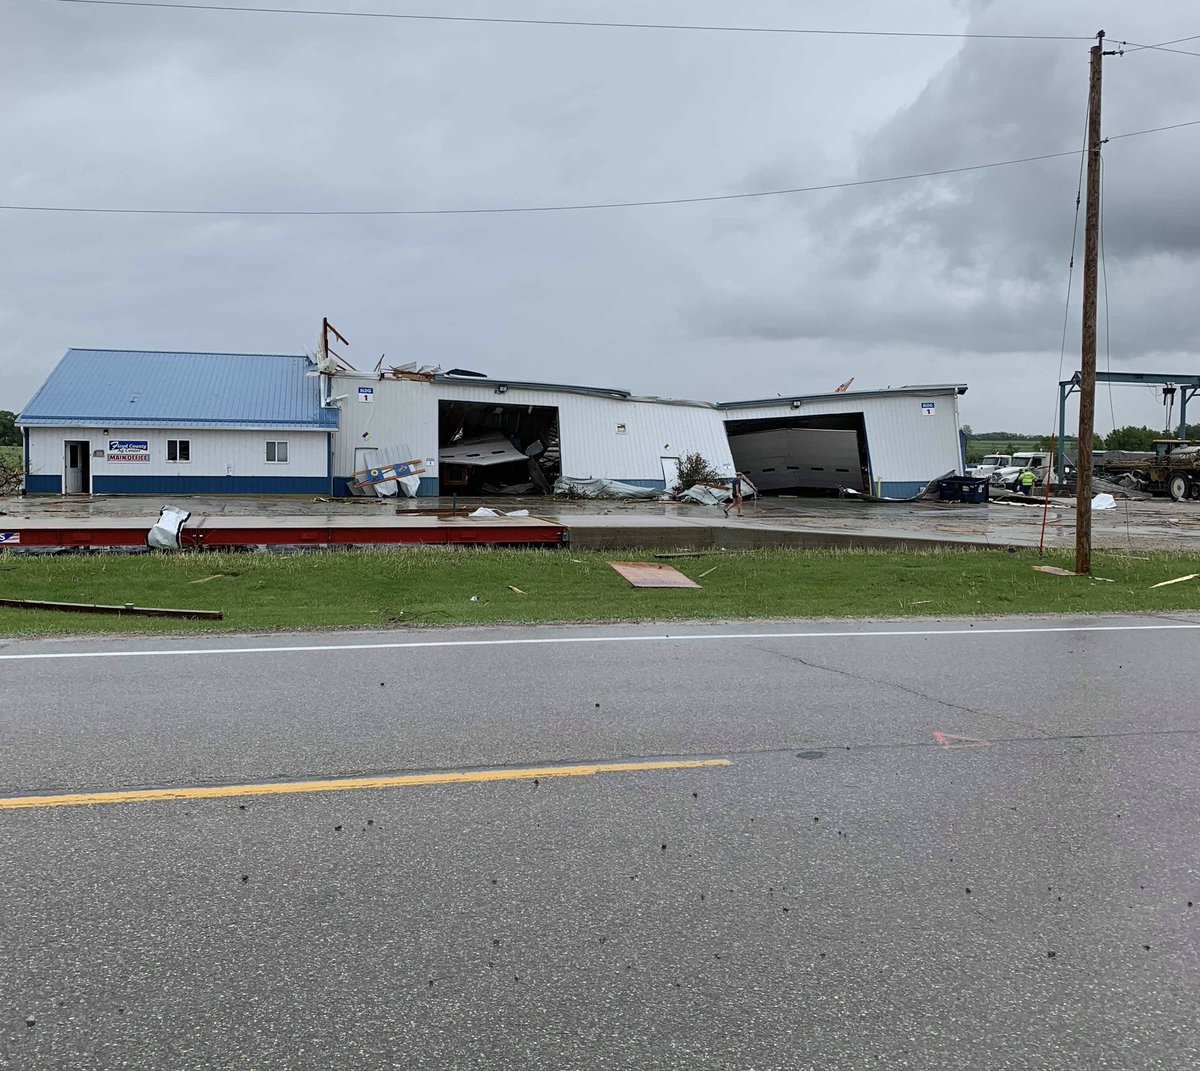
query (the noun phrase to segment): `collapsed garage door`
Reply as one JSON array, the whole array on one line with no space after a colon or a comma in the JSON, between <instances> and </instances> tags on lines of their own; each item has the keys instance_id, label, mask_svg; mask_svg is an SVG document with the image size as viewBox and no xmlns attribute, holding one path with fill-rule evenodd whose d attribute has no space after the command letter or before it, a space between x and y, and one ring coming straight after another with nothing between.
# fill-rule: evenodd
<instances>
[{"instance_id":1,"label":"collapsed garage door","mask_svg":"<svg viewBox=\"0 0 1200 1071\"><path fill-rule=\"evenodd\" d=\"M439 404L439 465L440 485L443 491L473 494L548 494L561 473L557 407L479 403L442 400Z\"/></svg>"},{"instance_id":2,"label":"collapsed garage door","mask_svg":"<svg viewBox=\"0 0 1200 1071\"><path fill-rule=\"evenodd\" d=\"M754 419L727 422L727 430L734 463L762 493L814 491L835 491L844 488L865 492L870 488L870 466L864 418L861 413L835 415Z\"/></svg>"}]
</instances>

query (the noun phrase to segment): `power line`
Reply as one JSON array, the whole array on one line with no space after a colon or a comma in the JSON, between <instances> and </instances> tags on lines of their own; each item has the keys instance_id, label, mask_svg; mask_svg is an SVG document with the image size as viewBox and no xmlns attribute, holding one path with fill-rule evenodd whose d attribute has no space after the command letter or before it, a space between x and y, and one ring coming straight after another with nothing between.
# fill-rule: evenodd
<instances>
[{"instance_id":1,"label":"power line","mask_svg":"<svg viewBox=\"0 0 1200 1071\"><path fill-rule=\"evenodd\" d=\"M812 28L607 21L415 14L405 13L188 3L168 3L155 0L43 0L47 2L109 6L266 14L306 15L470 24L661 30L861 37L1001 40L1026 41L1092 41L1091 37L1058 35L920 32L912 31L833 30Z\"/></svg>"},{"instance_id":2,"label":"power line","mask_svg":"<svg viewBox=\"0 0 1200 1071\"><path fill-rule=\"evenodd\" d=\"M718 195L635 201L537 206L463 208L445 209L310 210L135 209L82 207L10 205L0 205L0 210L113 214L254 216L420 216L543 213L665 206L749 199L834 190L946 175L1077 155L1073 150L955 168L803 187Z\"/></svg>"},{"instance_id":3,"label":"power line","mask_svg":"<svg viewBox=\"0 0 1200 1071\"><path fill-rule=\"evenodd\" d=\"M1200 120L1173 124L1126 133L1106 136L1104 140L1109 141L1159 132L1200 125Z\"/></svg>"},{"instance_id":4,"label":"power line","mask_svg":"<svg viewBox=\"0 0 1200 1071\"><path fill-rule=\"evenodd\" d=\"M1139 44L1123 41L1119 44L1123 53L1128 54L1144 50L1151 50L1193 56L1200 56L1200 52L1196 52L1167 47L1171 45L1184 43L1200 39L1200 35L1192 35L1192 36L1175 39L1155 44Z\"/></svg>"},{"instance_id":5,"label":"power line","mask_svg":"<svg viewBox=\"0 0 1200 1071\"><path fill-rule=\"evenodd\" d=\"M319 217L356 217L483 215L550 213L667 206L732 201L829 191L951 175L1080 155L1080 150L1068 150L979 164L882 177L800 187L728 194L630 201L552 205L430 209L335 209L329 210L215 209L170 209L0 204L0 211L90 214L182 216ZM1106 140L1112 140L1200 125L1200 119L1111 136Z\"/></svg>"}]
</instances>

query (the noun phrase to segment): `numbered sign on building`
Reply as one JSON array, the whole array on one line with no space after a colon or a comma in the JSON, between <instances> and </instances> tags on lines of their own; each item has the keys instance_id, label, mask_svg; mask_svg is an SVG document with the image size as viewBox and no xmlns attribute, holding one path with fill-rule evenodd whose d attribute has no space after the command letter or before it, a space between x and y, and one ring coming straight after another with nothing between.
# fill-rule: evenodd
<instances>
[{"instance_id":1,"label":"numbered sign on building","mask_svg":"<svg viewBox=\"0 0 1200 1071\"><path fill-rule=\"evenodd\" d=\"M360 403L370 403L373 401L374 387L358 387L358 399Z\"/></svg>"}]
</instances>

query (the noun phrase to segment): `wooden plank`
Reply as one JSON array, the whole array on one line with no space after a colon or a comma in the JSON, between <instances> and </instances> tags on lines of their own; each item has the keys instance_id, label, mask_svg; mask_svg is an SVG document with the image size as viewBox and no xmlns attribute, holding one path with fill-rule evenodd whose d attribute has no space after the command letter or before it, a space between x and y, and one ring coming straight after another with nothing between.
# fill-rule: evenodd
<instances>
[{"instance_id":1,"label":"wooden plank","mask_svg":"<svg viewBox=\"0 0 1200 1071\"><path fill-rule=\"evenodd\" d=\"M702 586L687 577L672 566L649 562L609 562L610 566L637 588L683 588L698 589Z\"/></svg>"},{"instance_id":2,"label":"wooden plank","mask_svg":"<svg viewBox=\"0 0 1200 1071\"><path fill-rule=\"evenodd\" d=\"M129 604L121 606L97 604L80 604L34 600L14 599L0 599L0 605L15 608L47 610L69 612L128 615L139 616L215 620L223 620L223 612L208 610L188 610L165 608L139 607Z\"/></svg>"}]
</instances>

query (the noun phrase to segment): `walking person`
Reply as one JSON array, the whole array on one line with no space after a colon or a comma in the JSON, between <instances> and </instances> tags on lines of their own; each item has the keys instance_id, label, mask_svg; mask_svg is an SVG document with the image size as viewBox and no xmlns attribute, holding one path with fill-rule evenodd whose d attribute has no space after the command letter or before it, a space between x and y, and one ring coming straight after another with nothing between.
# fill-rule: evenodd
<instances>
[{"instance_id":1,"label":"walking person","mask_svg":"<svg viewBox=\"0 0 1200 1071\"><path fill-rule=\"evenodd\" d=\"M1032 469L1026 468L1018 478L1018 482L1020 493L1027 495L1032 495L1034 487L1036 483L1036 476Z\"/></svg>"},{"instance_id":2,"label":"walking person","mask_svg":"<svg viewBox=\"0 0 1200 1071\"><path fill-rule=\"evenodd\" d=\"M736 508L736 516L743 517L743 505L742 482L744 474L739 471L735 475L730 486L731 500L723 506L724 515L728 518L730 508Z\"/></svg>"}]
</instances>

